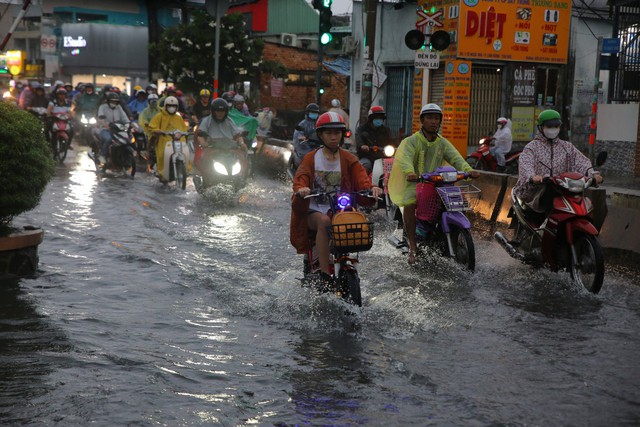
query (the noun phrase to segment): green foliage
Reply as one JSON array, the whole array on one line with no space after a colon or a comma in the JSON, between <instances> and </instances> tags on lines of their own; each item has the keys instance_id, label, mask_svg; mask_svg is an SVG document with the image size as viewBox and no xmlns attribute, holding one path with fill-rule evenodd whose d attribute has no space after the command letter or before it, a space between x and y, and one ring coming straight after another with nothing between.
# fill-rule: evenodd
<instances>
[{"instance_id":1,"label":"green foliage","mask_svg":"<svg viewBox=\"0 0 640 427\"><path fill-rule=\"evenodd\" d=\"M168 28L164 31L158 44L150 44L149 49L158 60L164 78L173 80L181 90L195 93L204 87L211 87L214 78L215 50L215 19L203 11L193 11L191 23ZM223 84L229 84L255 77L262 60L263 40L249 38L243 15L237 13L221 17L220 42L219 80Z\"/></svg>"},{"instance_id":2,"label":"green foliage","mask_svg":"<svg viewBox=\"0 0 640 427\"><path fill-rule=\"evenodd\" d=\"M287 68L284 65L277 61L267 60L269 61L263 61L259 67L259 70L262 72L271 74L274 78L286 78L289 72Z\"/></svg>"},{"instance_id":3,"label":"green foliage","mask_svg":"<svg viewBox=\"0 0 640 427\"><path fill-rule=\"evenodd\" d=\"M35 208L40 201L41 196L53 174L55 170L55 162L50 148L42 132L42 123L34 116L8 103L0 102L0 226L6 225L17 215Z\"/></svg>"}]
</instances>

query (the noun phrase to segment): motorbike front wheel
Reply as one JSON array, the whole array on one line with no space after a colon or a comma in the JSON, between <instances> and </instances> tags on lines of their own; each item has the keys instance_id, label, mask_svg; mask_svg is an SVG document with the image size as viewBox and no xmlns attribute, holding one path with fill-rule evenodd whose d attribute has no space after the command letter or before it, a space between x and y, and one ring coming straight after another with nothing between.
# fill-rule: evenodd
<instances>
[{"instance_id":1,"label":"motorbike front wheel","mask_svg":"<svg viewBox=\"0 0 640 427\"><path fill-rule=\"evenodd\" d=\"M572 279L578 284L582 286L590 292L596 294L600 291L604 278L604 256L599 242L595 236L586 234L581 234L576 236L574 244L570 249L571 253L569 254L570 264L570 271Z\"/></svg>"},{"instance_id":2,"label":"motorbike front wheel","mask_svg":"<svg viewBox=\"0 0 640 427\"><path fill-rule=\"evenodd\" d=\"M66 158L69 145L69 144L68 140L62 137L57 137L56 140L55 154L54 155L56 159L57 160L61 163L63 163Z\"/></svg>"},{"instance_id":3,"label":"motorbike front wheel","mask_svg":"<svg viewBox=\"0 0 640 427\"><path fill-rule=\"evenodd\" d=\"M176 185L182 190L186 190L187 175L186 164L182 161L175 161L175 173Z\"/></svg>"},{"instance_id":4,"label":"motorbike front wheel","mask_svg":"<svg viewBox=\"0 0 640 427\"><path fill-rule=\"evenodd\" d=\"M348 302L359 307L362 307L362 301L359 276L357 270L353 269L348 269L343 271L342 269L339 280L342 297Z\"/></svg>"},{"instance_id":5,"label":"motorbike front wheel","mask_svg":"<svg viewBox=\"0 0 640 427\"><path fill-rule=\"evenodd\" d=\"M453 259L459 264L465 266L468 270L473 271L475 268L475 246L470 231L467 229L454 228L451 232L451 237L453 249ZM448 252L448 244L447 246L447 254Z\"/></svg>"}]
</instances>

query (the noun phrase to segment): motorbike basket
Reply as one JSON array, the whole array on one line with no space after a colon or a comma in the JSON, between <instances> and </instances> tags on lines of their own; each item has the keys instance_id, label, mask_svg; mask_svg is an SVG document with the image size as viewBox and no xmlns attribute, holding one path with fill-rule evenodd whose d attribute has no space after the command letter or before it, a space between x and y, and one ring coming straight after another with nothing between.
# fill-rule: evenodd
<instances>
[{"instance_id":1,"label":"motorbike basket","mask_svg":"<svg viewBox=\"0 0 640 427\"><path fill-rule=\"evenodd\" d=\"M355 211L349 212L340 212L334 215L330 229L330 234L333 241L333 246L340 251L349 252L357 252L370 250L373 244L373 222L368 222L363 213Z\"/></svg>"},{"instance_id":2,"label":"motorbike basket","mask_svg":"<svg viewBox=\"0 0 640 427\"><path fill-rule=\"evenodd\" d=\"M472 209L470 201L477 202L477 197L480 193L480 189L472 185L459 185L461 186L441 187L436 189L448 211L466 211Z\"/></svg>"},{"instance_id":3,"label":"motorbike basket","mask_svg":"<svg viewBox=\"0 0 640 427\"><path fill-rule=\"evenodd\" d=\"M416 199L417 203L416 210L416 218L423 221L436 221L440 214L441 208L441 204L435 185L429 182L418 183L416 187Z\"/></svg>"}]
</instances>

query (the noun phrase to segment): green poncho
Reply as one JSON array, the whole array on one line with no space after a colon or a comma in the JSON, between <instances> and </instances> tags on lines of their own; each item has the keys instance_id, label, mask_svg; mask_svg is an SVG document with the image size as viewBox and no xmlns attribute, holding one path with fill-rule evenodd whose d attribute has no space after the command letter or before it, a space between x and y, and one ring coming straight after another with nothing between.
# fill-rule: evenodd
<instances>
[{"instance_id":1,"label":"green poncho","mask_svg":"<svg viewBox=\"0 0 640 427\"><path fill-rule=\"evenodd\" d=\"M250 146L252 141L255 137L258 126L258 121L255 117L249 116L244 115L235 108L231 108L228 115L235 124L239 127L248 132L246 139L247 145Z\"/></svg>"}]
</instances>

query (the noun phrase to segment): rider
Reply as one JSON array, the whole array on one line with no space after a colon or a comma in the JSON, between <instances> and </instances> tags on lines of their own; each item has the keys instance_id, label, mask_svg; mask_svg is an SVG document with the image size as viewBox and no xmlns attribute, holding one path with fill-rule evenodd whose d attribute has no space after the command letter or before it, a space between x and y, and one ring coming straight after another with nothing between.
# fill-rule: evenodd
<instances>
[{"instance_id":1,"label":"rider","mask_svg":"<svg viewBox=\"0 0 640 427\"><path fill-rule=\"evenodd\" d=\"M391 136L389 128L385 125L386 115L383 107L379 106L372 106L368 113L368 121L357 128L356 133L357 154L368 173L371 173L373 166L373 162L377 159L384 157L384 147L392 143ZM373 147L377 147L376 151L371 150Z\"/></svg>"},{"instance_id":2,"label":"rider","mask_svg":"<svg viewBox=\"0 0 640 427\"><path fill-rule=\"evenodd\" d=\"M157 167L157 175L160 181L164 183L168 182L168 177L164 177L162 173L164 165L164 151L167 141L171 141L171 135L162 135L162 132L169 132L174 130L178 130L183 132L187 132L187 126L184 122L183 118L178 114L179 104L178 99L173 96L168 96L165 100L164 105L159 114L155 115L148 124L148 128L150 132L158 137L155 147Z\"/></svg>"},{"instance_id":3,"label":"rider","mask_svg":"<svg viewBox=\"0 0 640 427\"><path fill-rule=\"evenodd\" d=\"M309 230L315 231L315 238L321 272L318 279L325 283L331 283L332 279L329 272L329 237L327 230L331 224L331 220L326 214L329 207L317 198L303 199L311 193L311 188L323 191L339 190L349 192L371 189L374 197L378 197L383 191L379 188L371 185L371 181L355 155L344 149L340 148L346 133L346 125L343 118L335 112L328 112L321 115L317 120L316 129L317 135L324 145L305 156L297 170L293 180L293 188L292 207L290 227L290 241L299 253L306 253L309 249Z\"/></svg>"},{"instance_id":4,"label":"rider","mask_svg":"<svg viewBox=\"0 0 640 427\"><path fill-rule=\"evenodd\" d=\"M99 137L101 141L101 145L99 157L99 161L101 164L105 164L112 138L112 132L110 129L110 123L118 123L129 124L130 121L128 116L120 105L120 96L114 92L110 92L106 94L106 103L101 105L98 109L98 121L100 129Z\"/></svg>"},{"instance_id":5,"label":"rider","mask_svg":"<svg viewBox=\"0 0 640 427\"><path fill-rule=\"evenodd\" d=\"M244 97L241 95L237 94L232 98L233 107L244 116L251 116L247 105L246 105Z\"/></svg>"},{"instance_id":6,"label":"rider","mask_svg":"<svg viewBox=\"0 0 640 427\"><path fill-rule=\"evenodd\" d=\"M293 136L294 148L298 147L302 143L311 139L316 139L316 122L318 118L320 109L318 105L319 104L311 103L305 107L305 118L297 125Z\"/></svg>"},{"instance_id":7,"label":"rider","mask_svg":"<svg viewBox=\"0 0 640 427\"><path fill-rule=\"evenodd\" d=\"M191 117L193 122L197 124L206 116L211 115L211 91L205 88L202 88L199 93L199 100L192 108L192 113Z\"/></svg>"},{"instance_id":8,"label":"rider","mask_svg":"<svg viewBox=\"0 0 640 427\"><path fill-rule=\"evenodd\" d=\"M546 186L537 186L533 184L543 183L543 176L553 176L568 172L578 172L582 174L588 174L595 179L596 185L602 183L602 178L600 174L592 169L592 165L589 159L578 150L571 142L563 140L558 137L562 123L560 114L554 110L544 110L538 115L537 131L534 139L525 146L519 158L519 178L513 190L515 194L533 210L540 213L548 211L553 197L544 197Z\"/></svg>"},{"instance_id":9,"label":"rider","mask_svg":"<svg viewBox=\"0 0 640 427\"><path fill-rule=\"evenodd\" d=\"M229 116L229 104L223 98L218 98L213 101L211 108L212 111L210 115L203 118L198 131L198 137L202 146L212 146L206 142L206 136L210 137L215 146L222 148L234 148L232 147L220 147L224 142L235 141L238 146L246 152L247 148L242 137L243 129L237 126Z\"/></svg>"},{"instance_id":10,"label":"rider","mask_svg":"<svg viewBox=\"0 0 640 427\"><path fill-rule=\"evenodd\" d=\"M391 171L388 185L390 197L393 203L403 208L403 221L409 244L409 250L408 263L413 264L416 260L417 246L415 237L416 223L416 179L423 173L432 172L446 161L458 170L470 172L472 177L478 177L479 173L473 170L452 144L438 133L441 125L443 116L442 110L437 104L429 103L422 107L420 114L421 129L401 142L395 155L395 160Z\"/></svg>"},{"instance_id":11,"label":"rider","mask_svg":"<svg viewBox=\"0 0 640 427\"><path fill-rule=\"evenodd\" d=\"M100 103L100 96L95 91L95 87L91 82L84 85L84 91L74 97L71 108L74 113L74 117L80 119L82 115L91 116L95 115Z\"/></svg>"},{"instance_id":12,"label":"rider","mask_svg":"<svg viewBox=\"0 0 640 427\"><path fill-rule=\"evenodd\" d=\"M136 91L135 98L128 103L128 106L134 118L138 118L139 114L148 106L147 93L141 89Z\"/></svg>"},{"instance_id":13,"label":"rider","mask_svg":"<svg viewBox=\"0 0 640 427\"><path fill-rule=\"evenodd\" d=\"M34 92L30 99L28 100L28 104L25 105L25 109L29 111L33 108L37 108L38 107L43 108L47 108L49 104L49 100L45 93L44 87L38 82L33 82L31 87Z\"/></svg>"},{"instance_id":14,"label":"rider","mask_svg":"<svg viewBox=\"0 0 640 427\"><path fill-rule=\"evenodd\" d=\"M47 114L49 118L47 127L49 130L53 122L52 119L55 114L59 114L64 113L70 116L71 112L71 105L70 101L67 97L67 91L64 87L60 87L56 90L55 97L53 100L49 102L47 109ZM69 141L71 141L74 135L72 123L69 120L68 125L68 129Z\"/></svg>"},{"instance_id":15,"label":"rider","mask_svg":"<svg viewBox=\"0 0 640 427\"><path fill-rule=\"evenodd\" d=\"M503 117L497 118L497 129L492 138L495 144L490 149L491 154L495 157L497 164L496 172L504 172L506 163L505 156L510 151L512 146L511 121Z\"/></svg>"},{"instance_id":16,"label":"rider","mask_svg":"<svg viewBox=\"0 0 640 427\"><path fill-rule=\"evenodd\" d=\"M140 114L138 119L140 125L147 134L148 139L151 133L148 126L153 117L155 117L161 110L158 106L158 101L159 97L156 93L149 94L147 99L148 105Z\"/></svg>"}]
</instances>

